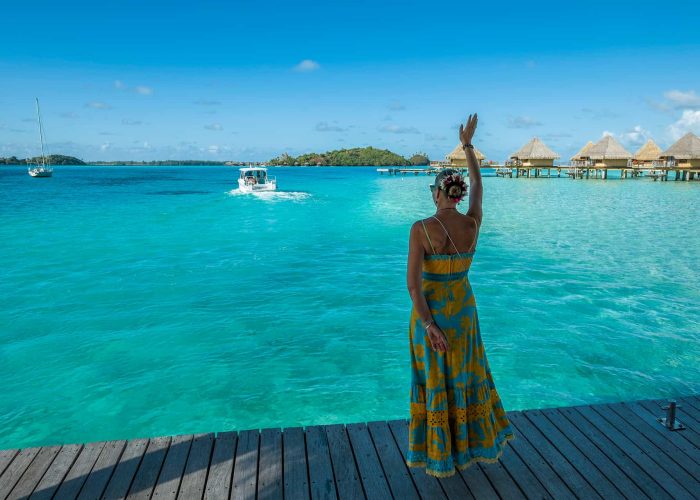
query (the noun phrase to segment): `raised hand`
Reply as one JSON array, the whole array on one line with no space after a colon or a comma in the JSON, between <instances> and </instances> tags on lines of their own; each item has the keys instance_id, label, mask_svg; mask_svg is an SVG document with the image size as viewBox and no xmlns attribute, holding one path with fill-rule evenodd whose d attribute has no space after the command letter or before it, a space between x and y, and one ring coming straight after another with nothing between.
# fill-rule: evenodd
<instances>
[{"instance_id":1,"label":"raised hand","mask_svg":"<svg viewBox=\"0 0 700 500\"><path fill-rule=\"evenodd\" d=\"M460 123L459 134L460 142L464 145L471 144L476 129L478 118L476 112L472 115L470 114L467 120L466 127Z\"/></svg>"}]
</instances>

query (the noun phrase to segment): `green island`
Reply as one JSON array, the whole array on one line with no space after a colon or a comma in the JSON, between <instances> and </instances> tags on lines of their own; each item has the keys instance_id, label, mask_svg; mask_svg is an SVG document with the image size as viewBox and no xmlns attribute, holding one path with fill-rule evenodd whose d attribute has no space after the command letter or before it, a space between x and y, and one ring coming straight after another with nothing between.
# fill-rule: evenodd
<instances>
[{"instance_id":1,"label":"green island","mask_svg":"<svg viewBox=\"0 0 700 500\"><path fill-rule=\"evenodd\" d=\"M268 165L303 166L409 166L429 165L429 157L424 153L416 153L408 159L388 150L383 150L371 147L332 150L324 153L310 153L294 157L285 153L269 161Z\"/></svg>"},{"instance_id":2,"label":"green island","mask_svg":"<svg viewBox=\"0 0 700 500\"><path fill-rule=\"evenodd\" d=\"M384 150L371 147L332 150L324 153L310 153L295 157L289 155L285 153L265 163L257 162L227 161L183 160L125 161L100 161L86 162L78 158L66 155L54 154L47 156L47 161L52 165L73 165L82 166L86 165L105 166L214 166L241 166L251 164L266 164L272 166L421 166L428 165L430 160L425 153L417 153L407 158L388 150ZM21 159L14 156L9 157L0 157L0 165L23 165L40 162L42 157Z\"/></svg>"},{"instance_id":3,"label":"green island","mask_svg":"<svg viewBox=\"0 0 700 500\"><path fill-rule=\"evenodd\" d=\"M87 165L83 161L77 158L70 156L55 154L46 157L48 163L52 165ZM7 157L6 158L0 157L0 165L25 165L28 163L36 164L41 162L41 157L35 157L23 159L20 159L15 156Z\"/></svg>"}]
</instances>

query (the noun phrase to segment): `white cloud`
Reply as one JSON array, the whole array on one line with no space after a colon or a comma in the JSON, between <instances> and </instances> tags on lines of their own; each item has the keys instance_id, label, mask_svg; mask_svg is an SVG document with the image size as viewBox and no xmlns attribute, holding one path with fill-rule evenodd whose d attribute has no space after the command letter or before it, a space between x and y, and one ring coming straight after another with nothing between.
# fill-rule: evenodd
<instances>
[{"instance_id":1,"label":"white cloud","mask_svg":"<svg viewBox=\"0 0 700 500\"><path fill-rule=\"evenodd\" d=\"M676 108L700 108L700 96L697 95L694 90L685 91L677 90L670 90L664 93L664 97L671 102L672 105Z\"/></svg>"},{"instance_id":2,"label":"white cloud","mask_svg":"<svg viewBox=\"0 0 700 500\"><path fill-rule=\"evenodd\" d=\"M631 130L623 133L619 136L621 141L625 144L629 145L640 146L644 143L651 137L651 133L647 130L643 129L640 125L637 125Z\"/></svg>"},{"instance_id":3,"label":"white cloud","mask_svg":"<svg viewBox=\"0 0 700 500\"><path fill-rule=\"evenodd\" d=\"M115 88L120 89L125 89L126 87L126 85L120 80L116 80L114 83Z\"/></svg>"},{"instance_id":4,"label":"white cloud","mask_svg":"<svg viewBox=\"0 0 700 500\"><path fill-rule=\"evenodd\" d=\"M507 126L508 128L512 128L523 129L536 127L542 125L542 123L534 119L527 116L519 116L515 117L511 117L508 119Z\"/></svg>"},{"instance_id":5,"label":"white cloud","mask_svg":"<svg viewBox=\"0 0 700 500\"><path fill-rule=\"evenodd\" d=\"M219 123L212 123L204 126L205 129L215 131L219 131L223 130L223 126Z\"/></svg>"},{"instance_id":6,"label":"white cloud","mask_svg":"<svg viewBox=\"0 0 700 500\"><path fill-rule=\"evenodd\" d=\"M304 59L297 64L293 69L298 72L311 72L319 69L320 67L319 63L313 60L309 59Z\"/></svg>"},{"instance_id":7,"label":"white cloud","mask_svg":"<svg viewBox=\"0 0 700 500\"><path fill-rule=\"evenodd\" d=\"M105 142L107 143L103 143L100 147L100 151L103 152L107 151L111 147L111 143L109 142Z\"/></svg>"},{"instance_id":8,"label":"white cloud","mask_svg":"<svg viewBox=\"0 0 700 500\"><path fill-rule=\"evenodd\" d=\"M616 135L612 132L607 130L603 132L602 137L610 136L613 137Z\"/></svg>"},{"instance_id":9,"label":"white cloud","mask_svg":"<svg viewBox=\"0 0 700 500\"><path fill-rule=\"evenodd\" d=\"M134 89L135 92L141 95L152 95L153 93L153 89L149 87L145 86L136 86Z\"/></svg>"},{"instance_id":10,"label":"white cloud","mask_svg":"<svg viewBox=\"0 0 700 500\"><path fill-rule=\"evenodd\" d=\"M98 101L93 101L86 103L85 106L86 107L94 109L105 110L111 109L110 105L104 102Z\"/></svg>"},{"instance_id":11,"label":"white cloud","mask_svg":"<svg viewBox=\"0 0 700 500\"><path fill-rule=\"evenodd\" d=\"M685 109L680 119L668 126L668 132L674 141L677 140L688 132L692 131L700 134L700 110Z\"/></svg>"},{"instance_id":12,"label":"white cloud","mask_svg":"<svg viewBox=\"0 0 700 500\"><path fill-rule=\"evenodd\" d=\"M347 127L342 127L335 122L330 123L323 121L316 124L315 130L321 132L343 132L347 130Z\"/></svg>"},{"instance_id":13,"label":"white cloud","mask_svg":"<svg viewBox=\"0 0 700 500\"><path fill-rule=\"evenodd\" d=\"M207 149L208 152L212 154L218 154L221 148L217 145L210 145Z\"/></svg>"},{"instance_id":14,"label":"white cloud","mask_svg":"<svg viewBox=\"0 0 700 500\"><path fill-rule=\"evenodd\" d=\"M393 124L387 124L379 127L379 131L388 133L399 134L418 134L421 132L417 128L413 127L409 127L401 126Z\"/></svg>"}]
</instances>

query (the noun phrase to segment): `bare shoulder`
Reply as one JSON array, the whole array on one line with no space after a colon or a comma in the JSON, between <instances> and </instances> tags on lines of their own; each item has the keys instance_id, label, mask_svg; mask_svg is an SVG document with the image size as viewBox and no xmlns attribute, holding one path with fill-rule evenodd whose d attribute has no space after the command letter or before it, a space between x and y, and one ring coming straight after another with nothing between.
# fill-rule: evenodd
<instances>
[{"instance_id":1,"label":"bare shoulder","mask_svg":"<svg viewBox=\"0 0 700 500\"><path fill-rule=\"evenodd\" d=\"M482 215L481 213L477 213L470 211L465 214L466 218L470 219L470 223L476 223L476 226L480 228L482 220Z\"/></svg>"}]
</instances>

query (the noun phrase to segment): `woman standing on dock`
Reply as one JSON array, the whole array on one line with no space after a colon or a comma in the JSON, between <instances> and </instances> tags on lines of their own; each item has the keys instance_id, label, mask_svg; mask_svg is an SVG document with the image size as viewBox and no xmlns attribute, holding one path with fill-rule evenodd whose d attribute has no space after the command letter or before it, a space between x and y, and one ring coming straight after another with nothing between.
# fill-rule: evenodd
<instances>
[{"instance_id":1,"label":"woman standing on dock","mask_svg":"<svg viewBox=\"0 0 700 500\"><path fill-rule=\"evenodd\" d=\"M496 462L509 441L515 438L495 386L482 342L475 300L468 277L482 219L482 184L478 161L471 143L477 124L477 114L469 116L466 126L460 125L459 136L467 157L470 183L469 208L466 214L459 213L456 206L466 193L467 187L461 175L452 169L440 171L430 188L437 212L429 218L414 223L410 230L407 282L413 304L409 328L411 364L410 419L407 464L411 467L424 467L427 474L438 477L450 476L476 462Z\"/></svg>"}]
</instances>

